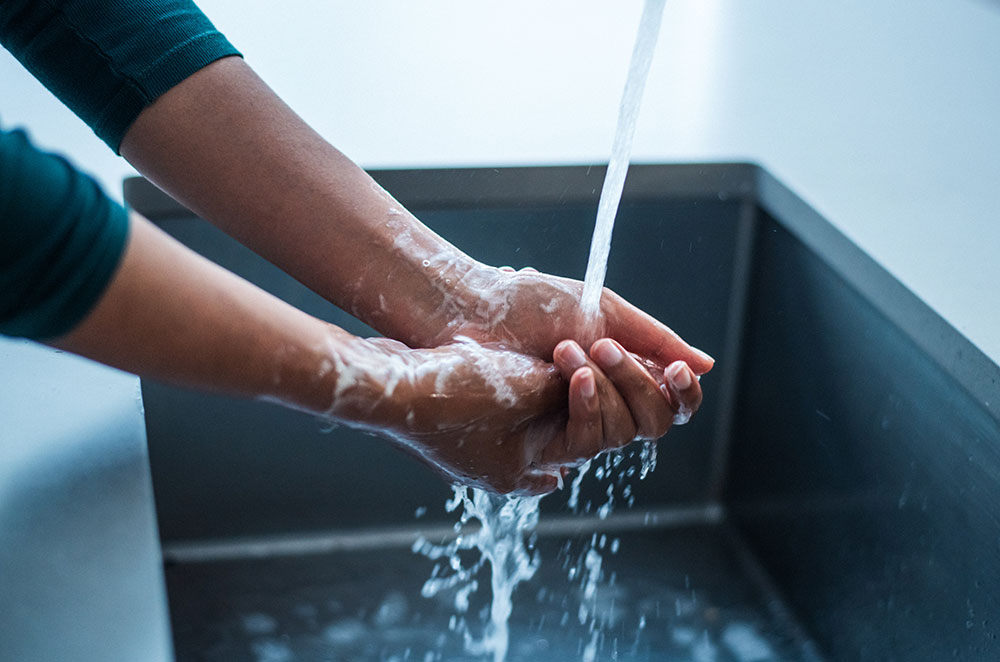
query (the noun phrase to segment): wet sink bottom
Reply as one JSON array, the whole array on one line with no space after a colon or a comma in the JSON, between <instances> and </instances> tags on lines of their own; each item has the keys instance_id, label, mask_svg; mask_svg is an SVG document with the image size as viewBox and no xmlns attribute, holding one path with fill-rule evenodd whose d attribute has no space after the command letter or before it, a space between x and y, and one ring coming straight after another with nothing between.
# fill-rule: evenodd
<instances>
[{"instance_id":1,"label":"wet sink bottom","mask_svg":"<svg viewBox=\"0 0 1000 662\"><path fill-rule=\"evenodd\" d=\"M380 660L434 662L482 660L465 652L459 635L449 630L453 593L425 599L419 591L433 564L402 546L325 554L167 564L166 573L177 661L254 660L260 662ZM739 539L724 525L608 533L608 539L620 538L618 553L604 552L605 579L597 596L598 609L606 622L596 660L723 662L788 662L817 659L776 596L771 593ZM577 618L581 597L579 581L570 582L566 574L582 547L584 538L543 537L537 545L544 561L535 579L517 589L511 625L510 662L579 660L591 635ZM476 614L482 603L474 600L469 614Z\"/></svg>"}]
</instances>

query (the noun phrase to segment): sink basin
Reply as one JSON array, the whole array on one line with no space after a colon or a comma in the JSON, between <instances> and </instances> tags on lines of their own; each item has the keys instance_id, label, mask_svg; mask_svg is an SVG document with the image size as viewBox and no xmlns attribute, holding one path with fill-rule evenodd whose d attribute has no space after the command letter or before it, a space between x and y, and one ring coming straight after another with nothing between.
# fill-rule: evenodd
<instances>
[{"instance_id":1,"label":"sink basin","mask_svg":"<svg viewBox=\"0 0 1000 662\"><path fill-rule=\"evenodd\" d=\"M606 536L598 660L996 660L1000 619L1000 369L774 177L753 164L632 165L617 223L606 284L716 357L718 367L702 379L706 405L690 425L673 430L660 442L658 468L644 480L632 480L633 506L599 518L605 485L590 477L583 484L583 513L569 514L564 493L545 498L538 542L542 570L515 593L510 660L578 660L591 636L577 618L581 581L567 578L587 540ZM451 491L436 476L378 439L261 403L198 394L145 380L142 389L177 660L472 660L448 625L451 609L445 598L420 597L433 563L409 551L416 536L446 537L454 518L442 508ZM597 166L376 171L375 178L428 225L481 261L582 277L604 169ZM185 244L311 313L364 335L374 333L138 178L126 182L126 201Z\"/></svg>"}]
</instances>

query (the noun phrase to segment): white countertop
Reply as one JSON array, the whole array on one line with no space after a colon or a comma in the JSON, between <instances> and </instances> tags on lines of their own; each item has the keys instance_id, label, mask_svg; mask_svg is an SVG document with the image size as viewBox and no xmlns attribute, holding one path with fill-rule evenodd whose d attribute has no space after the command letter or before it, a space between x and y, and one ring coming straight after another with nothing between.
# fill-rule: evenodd
<instances>
[{"instance_id":1,"label":"white countertop","mask_svg":"<svg viewBox=\"0 0 1000 662\"><path fill-rule=\"evenodd\" d=\"M836 3L812 0L670 0L635 139L634 160L648 162L750 160L760 163L817 209L990 356L1000 362L1000 121L1000 3L989 0L852 0ZM271 2L203 0L200 5L283 97L325 136L364 166L370 167L590 163L607 161L616 109L642 3L589 0L509 0L503 3L472 3L462 0L290 3L276 15ZM0 108L3 124L26 124L43 145L62 148L117 192L128 165L117 160L4 54L0 67L6 90Z\"/></svg>"}]
</instances>

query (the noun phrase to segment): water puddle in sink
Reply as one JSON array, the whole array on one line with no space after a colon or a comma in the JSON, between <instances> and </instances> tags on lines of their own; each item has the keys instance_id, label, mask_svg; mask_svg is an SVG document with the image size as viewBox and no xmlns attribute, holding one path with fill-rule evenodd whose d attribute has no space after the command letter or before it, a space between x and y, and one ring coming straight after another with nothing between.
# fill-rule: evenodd
<instances>
[{"instance_id":1,"label":"water puddle in sink","mask_svg":"<svg viewBox=\"0 0 1000 662\"><path fill-rule=\"evenodd\" d=\"M722 527L708 525L592 532L568 542L565 535L542 534L525 549L544 558L530 581L522 583L514 596L514 609L505 625L510 629L506 662L579 662L593 653L594 661L649 662L807 662L790 630L770 612L773 596L762 592L751 576L741 567ZM165 567L177 662L248 660L256 662L482 662L496 655L468 652L465 639L448 628L455 615L455 600L462 587L455 585L428 599L420 594L424 578L416 571L411 549L393 545L320 554L173 564ZM492 599L487 590L467 595L470 631L489 622ZM583 542L584 551L595 550L602 555L599 581L588 587L587 566L597 566L595 558L575 551ZM598 614L601 623L595 647L588 614ZM481 568L478 578L489 582L488 568ZM588 611L581 624L581 608Z\"/></svg>"}]
</instances>

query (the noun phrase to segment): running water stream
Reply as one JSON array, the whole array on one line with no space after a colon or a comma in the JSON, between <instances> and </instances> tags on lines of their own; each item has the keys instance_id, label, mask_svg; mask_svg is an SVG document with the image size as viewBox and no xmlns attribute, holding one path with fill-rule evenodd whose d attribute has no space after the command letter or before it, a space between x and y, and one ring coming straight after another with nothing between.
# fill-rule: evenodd
<instances>
[{"instance_id":1,"label":"running water stream","mask_svg":"<svg viewBox=\"0 0 1000 662\"><path fill-rule=\"evenodd\" d=\"M449 513L462 508L452 541L438 545L421 538L414 544L413 550L439 562L421 590L424 597L432 597L445 590L455 590L455 613L449 626L464 637L467 652L491 657L493 662L505 662L510 643L508 621L513 608L512 595L518 584L533 577L540 561L533 551L532 537L538 521L540 497L513 497L493 495L474 488L455 487L453 498L445 506ZM618 122L598 210L581 300L587 339L597 337L597 321L614 223L625 181L638 113L661 22L665 0L646 0L620 105ZM579 579L582 595L578 616L581 625L587 625L592 636L583 648L582 661L595 661L604 622L595 608L596 592L603 577L601 567L607 537L594 535L569 570L570 581ZM467 617L470 596L480 588L477 576L488 562L492 595L489 617L478 637ZM599 518L605 519L614 507L615 483L612 474L622 463L623 455L605 456L604 463L595 470L597 480L607 479L606 502L595 510ZM579 489L594 460L581 466L571 486L569 504L574 513L579 512ZM642 478L656 465L655 442L646 442L640 452ZM477 549L480 557L469 566L464 563L460 551ZM635 473L633 468L617 478L618 486ZM624 485L623 496L631 506L631 485ZM478 520L479 527L469 526L472 519ZM617 551L617 540L609 550Z\"/></svg>"},{"instance_id":2,"label":"running water stream","mask_svg":"<svg viewBox=\"0 0 1000 662\"><path fill-rule=\"evenodd\" d=\"M620 105L618 120L607 171L601 193L581 299L581 309L584 314L588 329L594 334L610 249L613 228L625 182L639 110L660 27L665 0L646 0L632 54L627 78Z\"/></svg>"}]
</instances>

